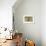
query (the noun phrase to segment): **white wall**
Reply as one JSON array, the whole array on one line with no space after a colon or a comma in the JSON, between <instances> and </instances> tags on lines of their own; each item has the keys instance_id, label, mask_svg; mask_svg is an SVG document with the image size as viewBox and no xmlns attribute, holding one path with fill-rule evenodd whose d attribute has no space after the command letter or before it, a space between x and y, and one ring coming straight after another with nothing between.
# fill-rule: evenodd
<instances>
[{"instance_id":1,"label":"white wall","mask_svg":"<svg viewBox=\"0 0 46 46\"><path fill-rule=\"evenodd\" d=\"M15 0L0 0L0 27L3 27L1 26L6 27L10 29L12 28L12 8L13 4L17 1Z\"/></svg>"},{"instance_id":2,"label":"white wall","mask_svg":"<svg viewBox=\"0 0 46 46\"><path fill-rule=\"evenodd\" d=\"M15 24L15 28L19 31L17 32L22 32L23 33L25 38L28 37L26 38L31 39L35 41L36 45L37 46L41 46L41 33L40 35L41 31L41 0L23 0L23 3L22 1L21 6L20 4L16 10L15 10L14 14ZM27 24L23 23L23 16L25 15L30 15L34 16L34 23L32 24Z\"/></svg>"},{"instance_id":3,"label":"white wall","mask_svg":"<svg viewBox=\"0 0 46 46\"><path fill-rule=\"evenodd\" d=\"M28 8L28 5L30 3L29 7L31 5L32 2L27 3L27 6L25 2L23 5L25 5L25 6L21 6L22 4L20 5L19 9L17 10L17 14L15 14L15 17L16 19L15 20L18 20L15 22L15 26L20 32L23 32L26 37L25 33L30 33L31 32L32 35L32 32L35 32L36 30L38 31L39 30L40 31L41 37L40 38L41 38L41 43L42 43L42 46L46 46L46 0L41 0L41 7L40 7L41 9L40 9L38 11L41 10L40 14L41 13L41 15L39 15L37 13L39 13L39 12L36 12L37 10L34 10L35 12L34 13L36 12L36 14L38 15L37 17L36 17L36 15L34 14L36 18L39 16L40 17L41 22L40 21L38 21L39 18L37 19L38 22L40 22L40 25L39 26L38 25L36 26L36 25L35 26L33 25L36 28L37 26L40 27L41 24L41 30L40 30L38 28L36 30L33 28L33 30L32 31L29 31L30 30L30 26L31 28L33 27L31 26L32 24L30 25L30 24L23 24L22 19L23 18L23 15L28 14L30 15L29 13L31 12L32 15L32 13L30 9L30 7ZM39 2L37 2L38 0L36 1L36 0L34 2L36 1L37 3L36 5L38 5ZM33 0L30 0L30 1L33 1ZM24 7L26 7L24 10ZM32 9L35 8L33 7ZM25 11L26 9L27 11ZM33 3L33 4L35 4ZM19 9L21 9L19 10ZM15 12L16 13L16 11ZM23 13L21 14L21 13ZM18 15L16 16L16 15ZM35 20L36 21L36 19ZM27 27L27 26L29 26ZM33 30L35 30L33 31ZM40 1L40 0L39 1ZM35 5L34 5L35 6ZM39 6L40 6L40 5ZM26 8L27 8L27 9ZM23 9L23 10L22 9ZM28 11L29 10L29 11ZM26 13L25 12L26 12ZM38 24L38 23L37 23ZM23 24L23 25L22 24ZM29 29L28 28L29 28ZM38 29L38 30L37 30ZM35 34L34 34L35 35ZM34 37L35 37L35 36ZM36 39L37 39L37 38Z\"/></svg>"},{"instance_id":4,"label":"white wall","mask_svg":"<svg viewBox=\"0 0 46 46\"><path fill-rule=\"evenodd\" d=\"M42 0L41 3L41 37L42 39L41 38L42 42L42 46L46 46L46 0Z\"/></svg>"}]
</instances>

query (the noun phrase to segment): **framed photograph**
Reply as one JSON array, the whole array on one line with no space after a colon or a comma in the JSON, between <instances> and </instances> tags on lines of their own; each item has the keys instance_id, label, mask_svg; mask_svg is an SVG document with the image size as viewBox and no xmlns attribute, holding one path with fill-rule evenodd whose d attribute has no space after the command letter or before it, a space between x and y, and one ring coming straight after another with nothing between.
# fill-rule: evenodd
<instances>
[{"instance_id":1,"label":"framed photograph","mask_svg":"<svg viewBox=\"0 0 46 46\"><path fill-rule=\"evenodd\" d=\"M24 15L23 18L23 23L34 23L34 16L30 15Z\"/></svg>"}]
</instances>

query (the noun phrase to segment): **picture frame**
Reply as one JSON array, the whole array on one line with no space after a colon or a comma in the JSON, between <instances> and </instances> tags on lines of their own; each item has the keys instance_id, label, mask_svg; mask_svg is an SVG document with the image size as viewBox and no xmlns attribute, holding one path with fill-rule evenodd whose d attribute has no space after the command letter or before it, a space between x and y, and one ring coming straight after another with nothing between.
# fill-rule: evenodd
<instances>
[{"instance_id":1,"label":"picture frame","mask_svg":"<svg viewBox=\"0 0 46 46\"><path fill-rule=\"evenodd\" d=\"M24 15L23 18L23 23L34 23L34 16L30 15Z\"/></svg>"}]
</instances>

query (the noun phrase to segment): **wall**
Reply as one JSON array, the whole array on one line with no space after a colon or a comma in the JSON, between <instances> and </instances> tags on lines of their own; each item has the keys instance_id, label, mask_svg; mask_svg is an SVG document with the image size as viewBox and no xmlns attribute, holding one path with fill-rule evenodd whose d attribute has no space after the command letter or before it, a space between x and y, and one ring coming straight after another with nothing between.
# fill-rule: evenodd
<instances>
[{"instance_id":1,"label":"wall","mask_svg":"<svg viewBox=\"0 0 46 46\"><path fill-rule=\"evenodd\" d=\"M41 38L42 44L42 46L46 46L46 0L42 0L41 3L41 37L42 39Z\"/></svg>"},{"instance_id":2,"label":"wall","mask_svg":"<svg viewBox=\"0 0 46 46\"><path fill-rule=\"evenodd\" d=\"M20 4L14 12L14 16L15 22L14 21L15 27L15 29L19 30L18 31L18 32L22 32L24 34L24 38L26 38L34 40L36 44L36 46L41 46L41 33L40 35L41 31L41 0L23 0L23 3L22 1L21 6ZM23 16L25 15L30 15L34 16L34 23L32 24L27 24L23 23Z\"/></svg>"},{"instance_id":3,"label":"wall","mask_svg":"<svg viewBox=\"0 0 46 46\"><path fill-rule=\"evenodd\" d=\"M0 27L6 27L10 29L12 29L12 8L13 4L17 1L15 0L0 0Z\"/></svg>"}]
</instances>

